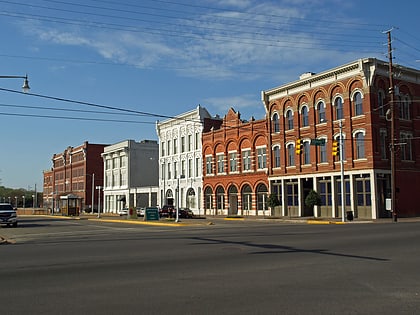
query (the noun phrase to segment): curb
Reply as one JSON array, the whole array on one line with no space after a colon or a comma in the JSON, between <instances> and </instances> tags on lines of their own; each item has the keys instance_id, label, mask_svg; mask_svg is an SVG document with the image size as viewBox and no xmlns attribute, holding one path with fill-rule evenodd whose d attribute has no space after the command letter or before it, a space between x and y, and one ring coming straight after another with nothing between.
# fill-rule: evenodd
<instances>
[{"instance_id":1,"label":"curb","mask_svg":"<svg viewBox=\"0 0 420 315\"><path fill-rule=\"evenodd\" d=\"M306 222L307 224L311 224L316 225L316 224L320 225L324 225L337 224L335 225L343 224L347 224L347 222L335 221L329 221L313 220L307 220Z\"/></svg>"}]
</instances>

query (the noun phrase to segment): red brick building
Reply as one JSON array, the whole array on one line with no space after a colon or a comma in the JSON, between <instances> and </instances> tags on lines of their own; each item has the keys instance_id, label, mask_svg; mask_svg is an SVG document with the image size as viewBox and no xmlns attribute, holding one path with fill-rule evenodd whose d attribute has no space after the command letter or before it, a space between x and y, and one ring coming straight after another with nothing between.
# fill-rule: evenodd
<instances>
[{"instance_id":1,"label":"red brick building","mask_svg":"<svg viewBox=\"0 0 420 315\"><path fill-rule=\"evenodd\" d=\"M267 123L266 119L245 121L240 119L240 114L230 109L224 118L221 126L216 126L209 131L202 134L203 170L203 186L205 214L234 215L263 215L268 214L267 200L268 188L268 169L267 150L268 146Z\"/></svg>"},{"instance_id":2,"label":"red brick building","mask_svg":"<svg viewBox=\"0 0 420 315\"><path fill-rule=\"evenodd\" d=\"M392 137L390 119L391 114L389 72L388 63L371 58L363 59L317 74L309 73L302 75L299 80L262 92L262 99L265 105L267 121L269 122L267 144L269 155L267 169L271 192L276 194L281 204L272 214L286 216L340 217L347 212L352 212L354 217L365 218L390 217L390 212L386 210L387 199L391 197L391 156L390 146ZM420 208L416 206L416 195L420 190L420 71L414 69L396 66L394 70L399 75L394 78L395 93L394 112L395 129L394 136L396 199L396 210L399 216L420 215ZM305 205L305 199L311 189L321 194L322 206L311 209ZM334 142L342 143L341 152L344 156L333 156L332 151ZM341 206L342 196L344 200L345 210ZM344 187L344 197L340 194ZM344 185L340 182L344 177Z\"/></svg>"},{"instance_id":3,"label":"red brick building","mask_svg":"<svg viewBox=\"0 0 420 315\"><path fill-rule=\"evenodd\" d=\"M53 165L51 169L44 172L44 186L43 197L44 207L55 209L65 214L76 215L83 210L98 209L98 192L95 186L103 186L103 160L101 156L106 145L100 144L91 144L85 141L82 145L75 147L68 146L62 153L54 154L52 160Z\"/></svg>"}]
</instances>

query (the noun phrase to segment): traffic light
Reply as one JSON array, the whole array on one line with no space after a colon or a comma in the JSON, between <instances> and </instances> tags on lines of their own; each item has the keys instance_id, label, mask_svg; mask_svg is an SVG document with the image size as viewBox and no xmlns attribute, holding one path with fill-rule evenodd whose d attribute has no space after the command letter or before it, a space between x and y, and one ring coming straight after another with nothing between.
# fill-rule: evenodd
<instances>
[{"instance_id":1,"label":"traffic light","mask_svg":"<svg viewBox=\"0 0 420 315\"><path fill-rule=\"evenodd\" d=\"M298 154L298 155L302 153L302 141L301 139L297 139L296 142L296 154Z\"/></svg>"},{"instance_id":2,"label":"traffic light","mask_svg":"<svg viewBox=\"0 0 420 315\"><path fill-rule=\"evenodd\" d=\"M335 156L339 156L339 145L338 141L334 140L332 143L332 155Z\"/></svg>"}]
</instances>

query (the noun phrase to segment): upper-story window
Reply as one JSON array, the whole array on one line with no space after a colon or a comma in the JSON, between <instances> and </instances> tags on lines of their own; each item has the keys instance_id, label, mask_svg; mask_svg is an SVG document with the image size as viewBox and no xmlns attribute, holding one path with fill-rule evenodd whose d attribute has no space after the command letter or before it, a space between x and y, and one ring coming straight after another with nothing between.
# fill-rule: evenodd
<instances>
[{"instance_id":1,"label":"upper-story window","mask_svg":"<svg viewBox=\"0 0 420 315\"><path fill-rule=\"evenodd\" d=\"M161 155L164 156L165 156L165 143L163 140L161 143Z\"/></svg>"},{"instance_id":2,"label":"upper-story window","mask_svg":"<svg viewBox=\"0 0 420 315\"><path fill-rule=\"evenodd\" d=\"M250 171L251 169L251 150L249 149L242 151L242 165L243 171Z\"/></svg>"},{"instance_id":3,"label":"upper-story window","mask_svg":"<svg viewBox=\"0 0 420 315\"><path fill-rule=\"evenodd\" d=\"M343 105L343 101L341 97L337 97L334 102L335 110L335 119L338 120L342 119L344 118Z\"/></svg>"},{"instance_id":4,"label":"upper-story window","mask_svg":"<svg viewBox=\"0 0 420 315\"><path fill-rule=\"evenodd\" d=\"M401 142L404 143L404 144L401 149L401 160L404 160L409 161L413 160L412 143L412 134L408 133L401 133L400 136Z\"/></svg>"},{"instance_id":5,"label":"upper-story window","mask_svg":"<svg viewBox=\"0 0 420 315\"><path fill-rule=\"evenodd\" d=\"M279 117L278 113L274 113L273 117L272 118L272 124L273 132L276 133L280 132L280 126Z\"/></svg>"},{"instance_id":6,"label":"upper-story window","mask_svg":"<svg viewBox=\"0 0 420 315\"><path fill-rule=\"evenodd\" d=\"M318 149L319 147L319 162L322 163L326 163L327 161L327 146L325 145L317 146Z\"/></svg>"},{"instance_id":7,"label":"upper-story window","mask_svg":"<svg viewBox=\"0 0 420 315\"><path fill-rule=\"evenodd\" d=\"M311 163L310 148L310 141L304 141L303 144L303 160L304 164L309 164Z\"/></svg>"},{"instance_id":8,"label":"upper-story window","mask_svg":"<svg viewBox=\"0 0 420 315\"><path fill-rule=\"evenodd\" d=\"M185 136L182 136L181 139L181 153L184 153L185 151Z\"/></svg>"},{"instance_id":9,"label":"upper-story window","mask_svg":"<svg viewBox=\"0 0 420 315\"><path fill-rule=\"evenodd\" d=\"M112 160L111 159L107 159L106 162L106 169L108 170L112 169Z\"/></svg>"},{"instance_id":10,"label":"upper-story window","mask_svg":"<svg viewBox=\"0 0 420 315\"><path fill-rule=\"evenodd\" d=\"M362 95L360 92L356 92L353 97L353 101L355 114L356 116L364 114L363 113L363 100Z\"/></svg>"},{"instance_id":11,"label":"upper-story window","mask_svg":"<svg viewBox=\"0 0 420 315\"><path fill-rule=\"evenodd\" d=\"M170 155L171 153L171 142L169 139L167 142L167 154Z\"/></svg>"},{"instance_id":12,"label":"upper-story window","mask_svg":"<svg viewBox=\"0 0 420 315\"><path fill-rule=\"evenodd\" d=\"M388 151L389 151L388 147L387 130L385 129L381 129L380 132L380 150L381 158L383 159L387 159Z\"/></svg>"},{"instance_id":13,"label":"upper-story window","mask_svg":"<svg viewBox=\"0 0 420 315\"><path fill-rule=\"evenodd\" d=\"M385 99L385 95L383 90L380 90L378 93L378 108L380 116L384 116L386 111L384 107L385 105L384 103Z\"/></svg>"},{"instance_id":14,"label":"upper-story window","mask_svg":"<svg viewBox=\"0 0 420 315\"><path fill-rule=\"evenodd\" d=\"M212 174L212 157L210 156L206 156L206 175L208 175Z\"/></svg>"},{"instance_id":15,"label":"upper-story window","mask_svg":"<svg viewBox=\"0 0 420 315\"><path fill-rule=\"evenodd\" d=\"M407 120L410 120L410 113L411 101L408 95L403 95L401 98L401 100L399 106L399 118Z\"/></svg>"},{"instance_id":16,"label":"upper-story window","mask_svg":"<svg viewBox=\"0 0 420 315\"><path fill-rule=\"evenodd\" d=\"M294 129L293 118L293 112L290 108L286 113L287 129L290 130Z\"/></svg>"},{"instance_id":17,"label":"upper-story window","mask_svg":"<svg viewBox=\"0 0 420 315\"><path fill-rule=\"evenodd\" d=\"M356 159L366 158L365 157L365 137L364 132L360 131L356 133L355 132L356 150Z\"/></svg>"},{"instance_id":18,"label":"upper-story window","mask_svg":"<svg viewBox=\"0 0 420 315\"><path fill-rule=\"evenodd\" d=\"M310 126L309 125L309 111L308 106L303 106L301 111L302 123L302 127Z\"/></svg>"},{"instance_id":19,"label":"upper-story window","mask_svg":"<svg viewBox=\"0 0 420 315\"><path fill-rule=\"evenodd\" d=\"M288 162L287 166L295 166L295 148L294 144L291 143L287 145L287 150Z\"/></svg>"},{"instance_id":20,"label":"upper-story window","mask_svg":"<svg viewBox=\"0 0 420 315\"><path fill-rule=\"evenodd\" d=\"M192 134L189 134L188 137L188 151L192 151L193 149L193 138Z\"/></svg>"},{"instance_id":21,"label":"upper-story window","mask_svg":"<svg viewBox=\"0 0 420 315\"><path fill-rule=\"evenodd\" d=\"M323 101L319 101L317 104L317 110L318 114L317 119L318 117L317 123L322 123L326 122L325 104Z\"/></svg>"},{"instance_id":22,"label":"upper-story window","mask_svg":"<svg viewBox=\"0 0 420 315\"><path fill-rule=\"evenodd\" d=\"M230 152L229 155L229 168L230 172L236 172L238 170L237 167L237 153L235 152Z\"/></svg>"},{"instance_id":23,"label":"upper-story window","mask_svg":"<svg viewBox=\"0 0 420 315\"><path fill-rule=\"evenodd\" d=\"M223 154L218 154L217 157L217 172L218 174L223 173L225 172L224 167L224 154L222 153Z\"/></svg>"},{"instance_id":24,"label":"upper-story window","mask_svg":"<svg viewBox=\"0 0 420 315\"><path fill-rule=\"evenodd\" d=\"M173 153L176 154L177 154L177 139L175 139L177 138L173 139Z\"/></svg>"},{"instance_id":25,"label":"upper-story window","mask_svg":"<svg viewBox=\"0 0 420 315\"><path fill-rule=\"evenodd\" d=\"M257 149L257 153L258 169L263 169L267 167L267 160L266 147L262 147Z\"/></svg>"},{"instance_id":26,"label":"upper-story window","mask_svg":"<svg viewBox=\"0 0 420 315\"><path fill-rule=\"evenodd\" d=\"M276 168L280 167L281 163L280 165L280 148L278 145L274 147L273 150L274 164L274 168Z\"/></svg>"}]
</instances>

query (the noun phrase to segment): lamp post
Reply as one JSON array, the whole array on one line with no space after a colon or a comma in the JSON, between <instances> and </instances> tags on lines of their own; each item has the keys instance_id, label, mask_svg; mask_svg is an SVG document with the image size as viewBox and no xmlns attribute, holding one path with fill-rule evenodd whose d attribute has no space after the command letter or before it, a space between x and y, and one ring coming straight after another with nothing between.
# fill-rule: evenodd
<instances>
[{"instance_id":1,"label":"lamp post","mask_svg":"<svg viewBox=\"0 0 420 315\"><path fill-rule=\"evenodd\" d=\"M25 196L22 196L23 202L23 209L25 209Z\"/></svg>"},{"instance_id":2,"label":"lamp post","mask_svg":"<svg viewBox=\"0 0 420 315\"><path fill-rule=\"evenodd\" d=\"M27 75L23 76L0 76L0 79L24 79L24 82L22 87L22 91L26 93L30 90L29 84L28 77Z\"/></svg>"},{"instance_id":3,"label":"lamp post","mask_svg":"<svg viewBox=\"0 0 420 315\"><path fill-rule=\"evenodd\" d=\"M340 151L339 149L340 157L340 167L341 187L341 196L342 216L342 222L345 222L345 197L344 190L345 186L344 181L344 145L342 128L343 128L342 120L340 120L339 123L340 132L339 133L340 141L339 146L340 144Z\"/></svg>"},{"instance_id":4,"label":"lamp post","mask_svg":"<svg viewBox=\"0 0 420 315\"><path fill-rule=\"evenodd\" d=\"M101 189L104 187L100 186L96 186L96 188L98 191L98 218L100 218L101 204Z\"/></svg>"},{"instance_id":5,"label":"lamp post","mask_svg":"<svg viewBox=\"0 0 420 315\"><path fill-rule=\"evenodd\" d=\"M19 197L15 196L15 208L17 208L17 204L18 198Z\"/></svg>"}]
</instances>

